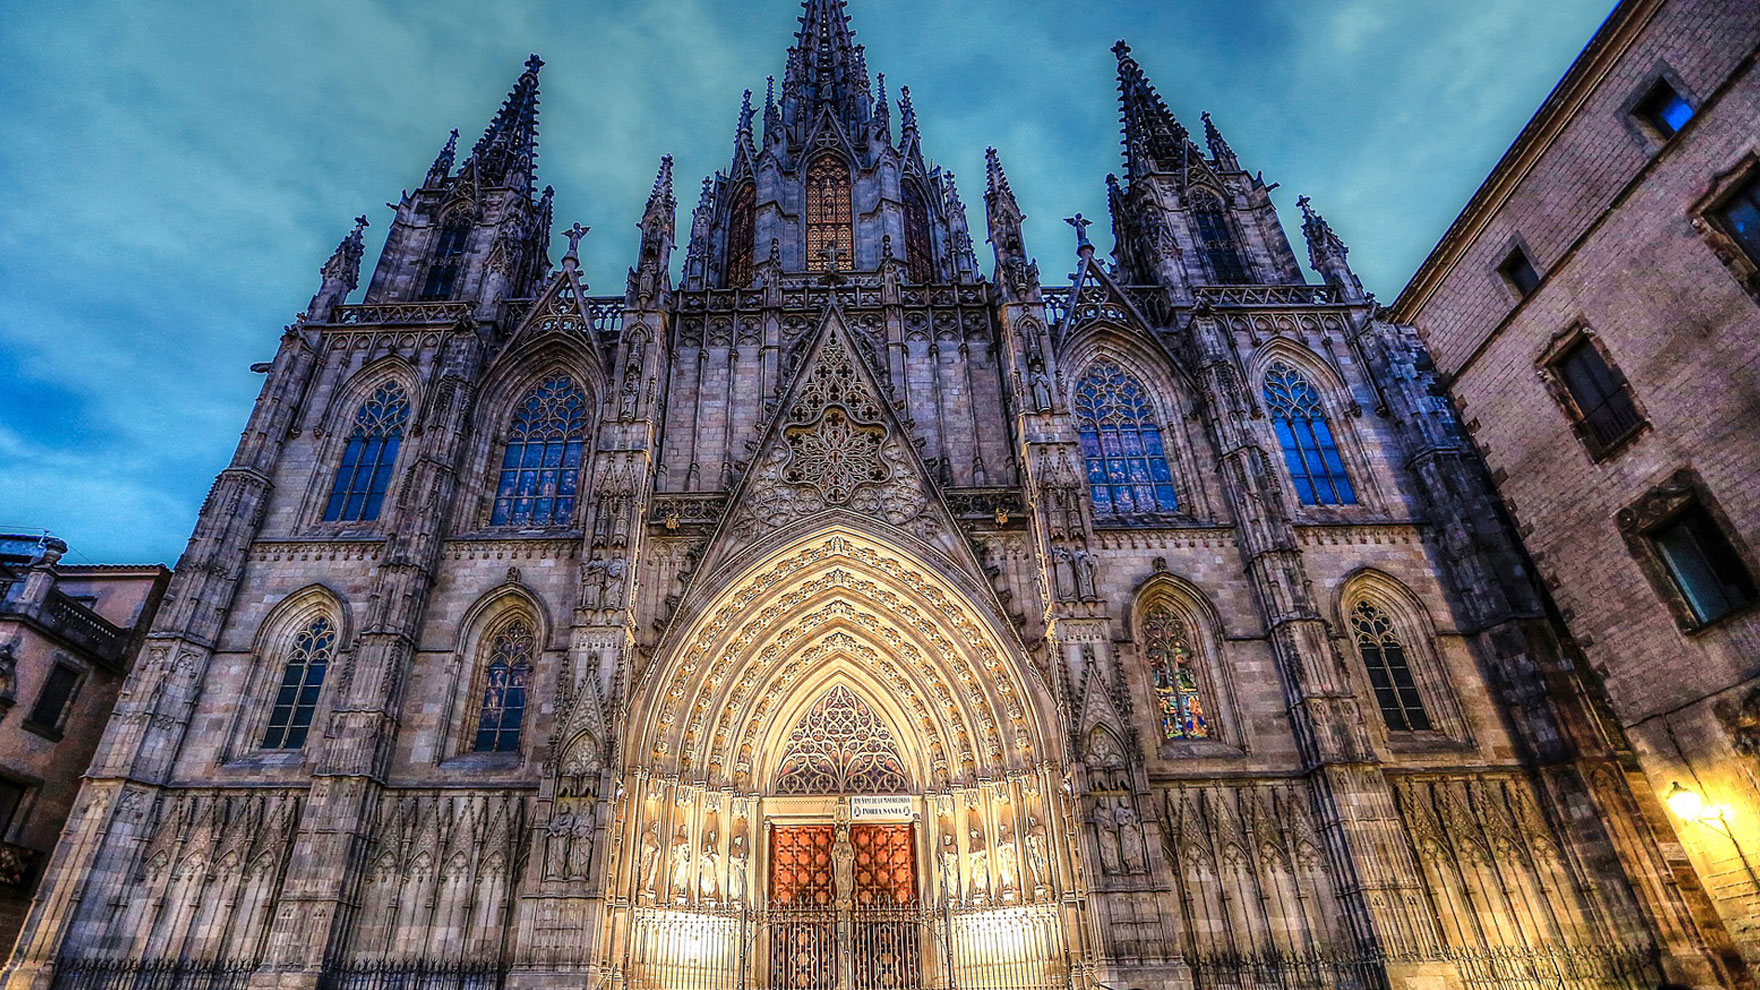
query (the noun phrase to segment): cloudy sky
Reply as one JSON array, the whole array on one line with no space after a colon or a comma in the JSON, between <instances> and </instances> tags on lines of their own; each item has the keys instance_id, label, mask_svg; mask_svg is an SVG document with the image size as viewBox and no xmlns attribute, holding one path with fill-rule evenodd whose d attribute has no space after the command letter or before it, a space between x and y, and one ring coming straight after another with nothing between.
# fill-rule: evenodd
<instances>
[{"instance_id":1,"label":"cloudy sky","mask_svg":"<svg viewBox=\"0 0 1760 990\"><path fill-rule=\"evenodd\" d=\"M636 247L635 223L659 156L673 153L687 212L703 175L727 163L741 91L781 72L800 6L793 0L590 0L486 3L481 0L214 0L173 2L7 3L0 38L0 178L0 528L47 528L69 541L75 562L172 562L181 551L211 478L227 462L261 381L247 366L272 356L282 327L309 300L319 267L358 212L369 215L369 268L400 190L418 183L450 127L475 140L532 51L543 54L540 177L557 188L557 228L577 220L594 228L582 250L589 281L615 291ZM1105 216L1104 174L1119 167L1113 41L1125 37L1172 109L1191 126L1209 109L1248 169L1263 170L1290 225L1296 195L1308 193L1351 247L1353 264L1373 292L1391 300L1605 16L1612 0L1115 0L1106 4L1014 0L850 0L853 22L872 69L911 87L928 155L958 174L974 228L982 229L983 148L997 146L1028 218L1028 241L1049 281L1067 272L1073 245L1064 215Z\"/></svg>"}]
</instances>

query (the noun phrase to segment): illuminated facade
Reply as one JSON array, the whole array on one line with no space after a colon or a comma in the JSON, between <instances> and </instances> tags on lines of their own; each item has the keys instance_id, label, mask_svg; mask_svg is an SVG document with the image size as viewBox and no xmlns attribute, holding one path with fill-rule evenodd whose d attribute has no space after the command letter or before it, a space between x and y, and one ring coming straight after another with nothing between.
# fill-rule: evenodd
<instances>
[{"instance_id":1,"label":"illuminated facade","mask_svg":"<svg viewBox=\"0 0 1760 990\"><path fill-rule=\"evenodd\" d=\"M1047 286L1023 250L1022 215L994 151L984 192L993 264L982 270L953 177L925 161L907 89L894 109L853 41L841 0L809 0L779 90L742 110L729 169L705 181L674 285L672 163L661 164L623 295L588 295L574 246L551 268L552 200L535 182L537 59L461 166L451 143L398 213L363 302L347 305L363 251L359 229L340 245L305 316L286 332L236 457L215 486L9 967L9 986L799 988L803 990L1141 988L1713 985L1736 972L1701 892L1668 877L1650 807L1599 724L1414 335L1378 317L1326 221L1303 207L1310 259L1324 281L1308 285L1261 183L1209 123L1200 149L1118 46L1126 170L1110 183L1116 264L1100 263L1077 216L1074 282Z\"/></svg>"}]
</instances>

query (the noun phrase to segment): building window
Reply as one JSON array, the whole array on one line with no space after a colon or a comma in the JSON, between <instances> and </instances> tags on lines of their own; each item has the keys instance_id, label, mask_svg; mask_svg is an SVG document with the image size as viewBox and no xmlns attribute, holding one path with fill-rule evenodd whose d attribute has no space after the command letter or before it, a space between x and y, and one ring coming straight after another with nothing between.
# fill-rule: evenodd
<instances>
[{"instance_id":1,"label":"building window","mask_svg":"<svg viewBox=\"0 0 1760 990\"><path fill-rule=\"evenodd\" d=\"M12 835L14 820L30 793L30 789L24 785L11 780L0 778L0 839L4 839Z\"/></svg>"},{"instance_id":2,"label":"building window","mask_svg":"<svg viewBox=\"0 0 1760 990\"><path fill-rule=\"evenodd\" d=\"M51 733L59 734L63 728L70 707L82 682L83 676L79 669L63 663L56 663L51 669L26 720L33 727Z\"/></svg>"},{"instance_id":3,"label":"building window","mask_svg":"<svg viewBox=\"0 0 1760 990\"><path fill-rule=\"evenodd\" d=\"M1218 284L1243 284L1251 281L1221 200L1210 194L1199 191L1192 198L1192 213L1201 250L1211 278Z\"/></svg>"},{"instance_id":4,"label":"building window","mask_svg":"<svg viewBox=\"0 0 1760 990\"><path fill-rule=\"evenodd\" d=\"M1752 602L1756 596L1755 582L1732 544L1704 506L1694 501L1646 534L1674 586L1691 611L1697 625L1708 625Z\"/></svg>"},{"instance_id":5,"label":"building window","mask_svg":"<svg viewBox=\"0 0 1760 990\"><path fill-rule=\"evenodd\" d=\"M730 288L747 286L752 282L755 233L755 185L750 182L742 182L734 189L728 204L726 286Z\"/></svg>"},{"instance_id":6,"label":"building window","mask_svg":"<svg viewBox=\"0 0 1760 990\"><path fill-rule=\"evenodd\" d=\"M1076 388L1073 404L1093 502L1097 513L1119 515L1155 512L1177 512L1179 505L1162 437L1146 392L1140 383L1114 362L1102 360L1091 366Z\"/></svg>"},{"instance_id":7,"label":"building window","mask_svg":"<svg viewBox=\"0 0 1760 990\"><path fill-rule=\"evenodd\" d=\"M1742 184L1723 204L1712 211L1718 223L1746 256L1751 265L1760 265L1760 175L1755 175Z\"/></svg>"},{"instance_id":8,"label":"building window","mask_svg":"<svg viewBox=\"0 0 1760 990\"><path fill-rule=\"evenodd\" d=\"M302 747L316 712L326 673L334 652L336 633L335 627L328 618L318 617L297 634L285 662L261 745L265 750L294 750Z\"/></svg>"},{"instance_id":9,"label":"building window","mask_svg":"<svg viewBox=\"0 0 1760 990\"><path fill-rule=\"evenodd\" d=\"M827 155L816 160L808 169L806 179L806 263L808 271L828 271L834 266L841 270L850 270L853 259L852 206L848 167L838 158Z\"/></svg>"},{"instance_id":10,"label":"building window","mask_svg":"<svg viewBox=\"0 0 1760 990\"><path fill-rule=\"evenodd\" d=\"M1143 617L1144 650L1151 672L1160 738L1165 741L1211 738L1215 730L1204 709L1198 685L1193 652L1185 624L1164 602L1157 602L1146 608Z\"/></svg>"},{"instance_id":11,"label":"building window","mask_svg":"<svg viewBox=\"0 0 1760 990\"><path fill-rule=\"evenodd\" d=\"M929 215L926 202L916 182L905 182L902 187L904 228L908 277L914 283L926 283L932 280L934 267Z\"/></svg>"},{"instance_id":12,"label":"building window","mask_svg":"<svg viewBox=\"0 0 1760 990\"><path fill-rule=\"evenodd\" d=\"M1263 392L1268 412L1284 454L1286 465L1300 502L1305 505L1355 504L1355 495L1318 395L1309 381L1297 370L1281 362L1275 362L1266 373Z\"/></svg>"},{"instance_id":13,"label":"building window","mask_svg":"<svg viewBox=\"0 0 1760 990\"><path fill-rule=\"evenodd\" d=\"M353 431L350 435L325 508L324 521L371 521L377 519L388 485L409 412L407 395L399 385L389 383L379 387L357 412Z\"/></svg>"},{"instance_id":14,"label":"building window","mask_svg":"<svg viewBox=\"0 0 1760 990\"><path fill-rule=\"evenodd\" d=\"M493 635L485 667L478 721L472 748L477 752L515 752L519 750L524 716L535 651L535 640L532 624L523 617L510 620Z\"/></svg>"},{"instance_id":15,"label":"building window","mask_svg":"<svg viewBox=\"0 0 1760 990\"><path fill-rule=\"evenodd\" d=\"M1694 115L1694 110L1685 98L1665 78L1658 78L1652 87L1636 105L1633 111L1638 117L1664 137L1669 137L1681 130Z\"/></svg>"},{"instance_id":16,"label":"building window","mask_svg":"<svg viewBox=\"0 0 1760 990\"><path fill-rule=\"evenodd\" d=\"M566 374L557 374L540 383L519 407L507 438L491 520L493 526L541 526L566 525L573 517L588 420L587 400Z\"/></svg>"},{"instance_id":17,"label":"building window","mask_svg":"<svg viewBox=\"0 0 1760 990\"><path fill-rule=\"evenodd\" d=\"M1564 391L1567 409L1580 427L1579 431L1592 453L1599 456L1632 434L1643 422L1628 383L1621 372L1607 361L1601 349L1588 336L1582 336L1549 363L1551 372Z\"/></svg>"},{"instance_id":18,"label":"building window","mask_svg":"<svg viewBox=\"0 0 1760 990\"><path fill-rule=\"evenodd\" d=\"M1376 700L1388 728L1395 731L1425 731L1433 728L1416 685L1405 648L1395 631L1392 622L1384 612L1368 602L1358 602L1351 615L1351 625L1358 650Z\"/></svg>"},{"instance_id":19,"label":"building window","mask_svg":"<svg viewBox=\"0 0 1760 990\"><path fill-rule=\"evenodd\" d=\"M440 231L433 256L422 291L419 297L423 301L446 300L453 297L457 276L469 233L468 223L460 218L447 221Z\"/></svg>"},{"instance_id":20,"label":"building window","mask_svg":"<svg viewBox=\"0 0 1760 990\"><path fill-rule=\"evenodd\" d=\"M1538 286L1542 278L1523 249L1519 245L1511 250L1498 267L1498 271L1520 298L1527 298Z\"/></svg>"}]
</instances>

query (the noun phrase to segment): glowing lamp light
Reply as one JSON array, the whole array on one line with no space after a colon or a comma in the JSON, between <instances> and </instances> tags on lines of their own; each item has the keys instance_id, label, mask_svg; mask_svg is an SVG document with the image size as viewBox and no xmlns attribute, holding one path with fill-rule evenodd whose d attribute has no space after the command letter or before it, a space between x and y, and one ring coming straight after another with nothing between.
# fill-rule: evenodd
<instances>
[{"instance_id":1,"label":"glowing lamp light","mask_svg":"<svg viewBox=\"0 0 1760 990\"><path fill-rule=\"evenodd\" d=\"M1676 780L1664 800L1672 811L1681 819L1689 821L1700 821L1704 808L1702 796L1697 792L1685 788Z\"/></svg>"}]
</instances>

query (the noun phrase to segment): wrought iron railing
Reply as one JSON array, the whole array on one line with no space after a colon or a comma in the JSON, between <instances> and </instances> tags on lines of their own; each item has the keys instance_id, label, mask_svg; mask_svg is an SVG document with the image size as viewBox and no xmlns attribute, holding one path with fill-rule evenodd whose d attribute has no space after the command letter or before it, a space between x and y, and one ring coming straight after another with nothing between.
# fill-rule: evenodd
<instances>
[{"instance_id":1,"label":"wrought iron railing","mask_svg":"<svg viewBox=\"0 0 1760 990\"><path fill-rule=\"evenodd\" d=\"M468 963L427 961L387 960L354 964L325 971L319 982L319 990L501 990L505 980L505 969L497 964L481 962Z\"/></svg>"},{"instance_id":2,"label":"wrought iron railing","mask_svg":"<svg viewBox=\"0 0 1760 990\"><path fill-rule=\"evenodd\" d=\"M253 962L239 961L153 960L97 960L81 959L57 961L54 971L51 990L244 990L258 966Z\"/></svg>"}]
</instances>

